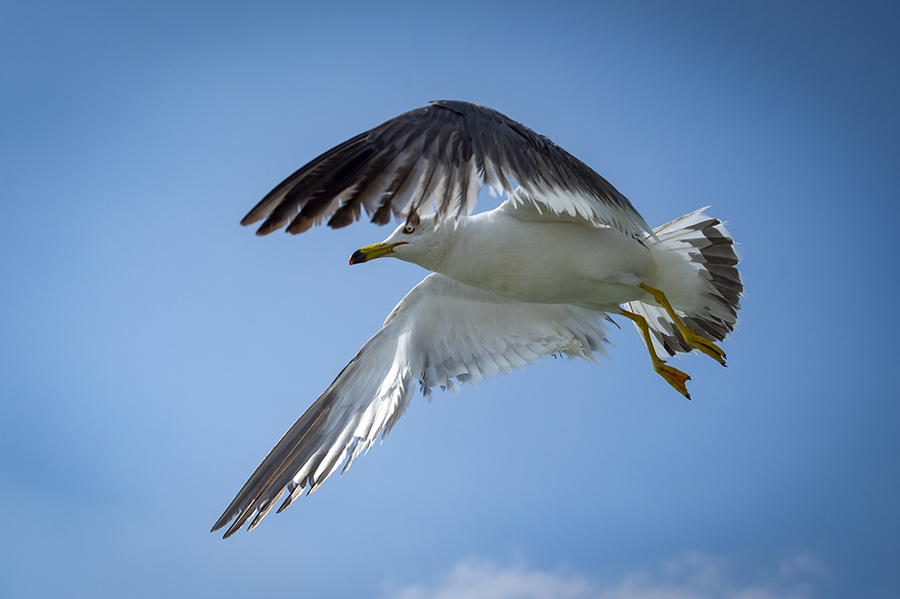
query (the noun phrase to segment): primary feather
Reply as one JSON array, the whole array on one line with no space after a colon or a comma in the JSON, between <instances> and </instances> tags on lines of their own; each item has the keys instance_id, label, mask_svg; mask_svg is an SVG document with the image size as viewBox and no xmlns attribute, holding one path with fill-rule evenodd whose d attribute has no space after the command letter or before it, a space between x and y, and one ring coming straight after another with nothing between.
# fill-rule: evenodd
<instances>
[{"instance_id":1,"label":"primary feather","mask_svg":"<svg viewBox=\"0 0 900 599\"><path fill-rule=\"evenodd\" d=\"M483 182L497 190L514 191L508 179L512 179L548 212L563 213L616 228L630 235L638 235L650 228L625 196L592 169L542 135L492 109L472 103L456 101L438 101L396 117L333 148L296 171L264 197L241 222L246 225L265 219L257 232L262 236L286 225L289 232L298 234L327 219L330 227L343 227L358 219L363 208L376 224L387 224L393 215L406 218L435 213L439 219L470 214L475 206Z\"/></svg>"}]
</instances>

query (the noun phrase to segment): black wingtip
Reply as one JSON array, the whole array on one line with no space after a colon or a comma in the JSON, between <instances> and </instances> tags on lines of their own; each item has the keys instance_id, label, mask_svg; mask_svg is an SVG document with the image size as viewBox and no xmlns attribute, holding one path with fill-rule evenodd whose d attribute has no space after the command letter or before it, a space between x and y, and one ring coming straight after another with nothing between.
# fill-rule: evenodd
<instances>
[{"instance_id":1,"label":"black wingtip","mask_svg":"<svg viewBox=\"0 0 900 599\"><path fill-rule=\"evenodd\" d=\"M210 531L211 533L215 532L219 530L228 524L229 520L225 520L224 514L213 526Z\"/></svg>"}]
</instances>

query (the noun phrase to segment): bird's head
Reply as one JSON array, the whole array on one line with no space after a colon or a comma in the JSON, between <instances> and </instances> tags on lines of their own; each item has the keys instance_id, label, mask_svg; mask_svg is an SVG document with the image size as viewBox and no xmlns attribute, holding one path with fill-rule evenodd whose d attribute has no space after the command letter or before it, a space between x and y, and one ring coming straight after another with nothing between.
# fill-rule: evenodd
<instances>
[{"instance_id":1,"label":"bird's head","mask_svg":"<svg viewBox=\"0 0 900 599\"><path fill-rule=\"evenodd\" d=\"M406 221L395 229L392 234L380 243L364 247L354 252L349 261L351 265L365 262L378 258L388 256L411 262L432 270L437 261L443 256L443 242L444 236L442 232L445 227L435 227L435 216L427 216L421 217L417 216Z\"/></svg>"}]
</instances>

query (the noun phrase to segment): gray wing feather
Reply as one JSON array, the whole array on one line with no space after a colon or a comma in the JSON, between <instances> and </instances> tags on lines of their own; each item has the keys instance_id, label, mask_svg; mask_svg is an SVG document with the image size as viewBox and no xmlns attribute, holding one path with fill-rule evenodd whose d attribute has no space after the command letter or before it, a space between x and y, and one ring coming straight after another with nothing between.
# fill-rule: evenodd
<instances>
[{"instance_id":1,"label":"gray wing feather","mask_svg":"<svg viewBox=\"0 0 900 599\"><path fill-rule=\"evenodd\" d=\"M308 163L276 187L242 220L243 226L264 220L257 233L263 235L286 225L289 232L300 233L326 220L330 227L343 227L359 219L363 208L376 224L386 224L392 216L404 217L435 212L439 218L468 215L474 209L483 180L493 189L513 192L508 177L516 181L531 197L532 201L543 203L554 213L565 213L610 226L636 236L650 229L628 199L596 172L545 137L498 112L476 104L457 101L439 101L408 112L343 143Z\"/></svg>"},{"instance_id":2,"label":"gray wing feather","mask_svg":"<svg viewBox=\"0 0 900 599\"><path fill-rule=\"evenodd\" d=\"M226 538L238 531L252 517L249 529L255 527L287 491L288 495L277 511L282 511L307 490L311 493L343 465L344 471L380 437L386 435L404 412L417 386L428 396L433 387L458 389L459 383L472 383L525 366L543 355L561 354L593 361L605 353L605 315L564 304L547 305L518 303L436 274L430 274L393 309L381 330L374 335L269 453L212 528L218 531L234 519L225 534Z\"/></svg>"}]
</instances>

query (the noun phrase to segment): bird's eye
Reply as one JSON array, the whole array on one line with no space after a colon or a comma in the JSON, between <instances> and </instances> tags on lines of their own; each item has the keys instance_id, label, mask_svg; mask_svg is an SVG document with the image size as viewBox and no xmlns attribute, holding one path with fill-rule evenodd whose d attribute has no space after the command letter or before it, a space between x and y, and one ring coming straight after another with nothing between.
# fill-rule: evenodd
<instances>
[{"instance_id":1,"label":"bird's eye","mask_svg":"<svg viewBox=\"0 0 900 599\"><path fill-rule=\"evenodd\" d=\"M416 228L408 224L403 228L402 232L408 235L413 233L414 231L415 233Z\"/></svg>"}]
</instances>

